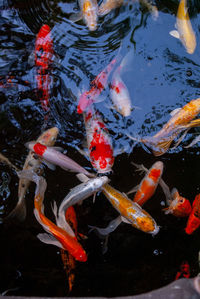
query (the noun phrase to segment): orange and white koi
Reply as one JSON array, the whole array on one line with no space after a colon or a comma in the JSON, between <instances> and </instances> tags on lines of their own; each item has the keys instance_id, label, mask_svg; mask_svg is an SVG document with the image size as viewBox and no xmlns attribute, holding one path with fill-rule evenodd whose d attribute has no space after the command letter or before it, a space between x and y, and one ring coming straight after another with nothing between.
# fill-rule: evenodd
<instances>
[{"instance_id":1,"label":"orange and white koi","mask_svg":"<svg viewBox=\"0 0 200 299\"><path fill-rule=\"evenodd\" d=\"M35 45L35 64L37 68L37 73L36 78L38 89L41 93L40 99L42 107L46 112L49 108L49 88L51 81L50 76L47 71L48 71L50 63L52 62L52 58L54 53L53 46L53 41L50 35L51 31L49 26L45 23L40 29L40 30L37 35Z\"/></svg>"},{"instance_id":2,"label":"orange and white koi","mask_svg":"<svg viewBox=\"0 0 200 299\"><path fill-rule=\"evenodd\" d=\"M63 266L68 278L69 291L71 292L72 289L74 284L75 276L75 270L76 264L75 260L73 256L63 249L61 249L61 256L63 264ZM77 239L78 233L77 226L78 228L78 226L76 214L75 210L73 206L71 206L66 210L65 217L66 221L68 222L75 234L75 235Z\"/></svg>"},{"instance_id":3,"label":"orange and white koi","mask_svg":"<svg viewBox=\"0 0 200 299\"><path fill-rule=\"evenodd\" d=\"M173 188L171 192L171 196L172 200L171 201L169 207L163 209L165 212L165 214L169 214L170 213L177 217L188 217L192 210L192 208L189 200L181 196L176 188Z\"/></svg>"},{"instance_id":4,"label":"orange and white koi","mask_svg":"<svg viewBox=\"0 0 200 299\"><path fill-rule=\"evenodd\" d=\"M185 230L186 233L188 234L192 234L195 230L199 228L200 224L200 194L197 194L195 198L192 205L192 210L189 216Z\"/></svg>"},{"instance_id":5,"label":"orange and white koi","mask_svg":"<svg viewBox=\"0 0 200 299\"><path fill-rule=\"evenodd\" d=\"M98 15L103 16L107 14L112 10L116 8L121 6L123 4L124 0L104 0L99 7L98 11Z\"/></svg>"},{"instance_id":6,"label":"orange and white koi","mask_svg":"<svg viewBox=\"0 0 200 299\"><path fill-rule=\"evenodd\" d=\"M79 0L79 4L81 12L70 16L70 20L75 22L83 18L83 19L87 26L90 31L92 31L96 30L97 26L97 18L98 20L97 9L98 7L97 0Z\"/></svg>"},{"instance_id":7,"label":"orange and white koi","mask_svg":"<svg viewBox=\"0 0 200 299\"><path fill-rule=\"evenodd\" d=\"M145 137L138 140L143 143L152 148L154 156L158 156L163 155L169 148L172 142L181 132L186 131L179 139L175 146L176 148L184 137L190 128L200 126L200 119L193 120L200 112L200 98L196 99L192 100L184 106L172 112L173 113L171 118L163 127L158 133L151 137ZM131 139L136 140L138 139L132 137L128 135Z\"/></svg>"},{"instance_id":8,"label":"orange and white koi","mask_svg":"<svg viewBox=\"0 0 200 299\"><path fill-rule=\"evenodd\" d=\"M50 220L44 215L44 207L43 202L46 189L47 185L46 181L41 175L40 177L33 171L28 170L24 170L18 175L22 178L27 178L32 181L36 183L37 187L36 188L34 202L34 213L37 220L42 226L47 233L39 234L38 237L41 241L47 244L51 244L68 251L76 260L84 262L88 259L85 251L77 240L73 231L69 225L68 232L61 227L57 226Z\"/></svg>"},{"instance_id":9,"label":"orange and white koi","mask_svg":"<svg viewBox=\"0 0 200 299\"><path fill-rule=\"evenodd\" d=\"M84 117L86 132L88 149L89 151L89 155L90 161L93 167L96 169L98 173L105 173L111 171L112 167L114 163L113 149L112 145L112 141L109 135L108 130L105 125L99 114L97 112L95 113L90 112L85 114L84 113Z\"/></svg>"},{"instance_id":10,"label":"orange and white koi","mask_svg":"<svg viewBox=\"0 0 200 299\"><path fill-rule=\"evenodd\" d=\"M25 219L26 215L26 210L25 197L28 187L29 189L30 182L31 181L26 178L20 178L19 182L18 191L18 202L16 206L6 218L7 219L14 218L15 216L18 220L22 221ZM59 131L57 127L54 127L47 130L40 135L36 141L36 142L40 142L41 144L49 146L53 146L56 140ZM40 173L41 161L40 159L36 158L33 152L34 151L29 151L29 153L25 161L23 168L23 170L32 170L38 174Z\"/></svg>"},{"instance_id":11,"label":"orange and white koi","mask_svg":"<svg viewBox=\"0 0 200 299\"><path fill-rule=\"evenodd\" d=\"M153 234L154 235L158 233L159 229L154 219L143 209L135 202L131 201L125 194L118 191L109 185L107 183L102 189L102 191L106 197L117 211L121 214L122 218L123 221L127 222L136 228L144 232Z\"/></svg>"},{"instance_id":12,"label":"orange and white koi","mask_svg":"<svg viewBox=\"0 0 200 299\"><path fill-rule=\"evenodd\" d=\"M178 31L176 30L171 31L170 34L171 35L176 38L180 39L186 50L189 54L193 54L195 50L196 46L196 37L191 24L189 17L187 5L187 0L180 0L176 18L176 24Z\"/></svg>"},{"instance_id":13,"label":"orange and white koi","mask_svg":"<svg viewBox=\"0 0 200 299\"><path fill-rule=\"evenodd\" d=\"M63 169L69 171L77 172L79 173L83 173L88 176L90 177L94 177L94 175L90 173L85 169L73 160L59 151L61 149L57 147L54 147L51 148L42 144L38 142L30 142L26 143L26 145L30 150L35 152L38 156L42 158L47 165L48 166L52 169L52 164L55 165L59 166Z\"/></svg>"},{"instance_id":14,"label":"orange and white koi","mask_svg":"<svg viewBox=\"0 0 200 299\"><path fill-rule=\"evenodd\" d=\"M106 67L103 71L101 71L98 75L91 83L92 88L88 91L86 91L80 96L78 105L77 110L78 113L80 114L87 110L92 104L98 101L99 96L106 86L108 81L108 78L110 74L113 69L114 65L116 64L117 60L115 57Z\"/></svg>"},{"instance_id":15,"label":"orange and white koi","mask_svg":"<svg viewBox=\"0 0 200 299\"><path fill-rule=\"evenodd\" d=\"M136 166L140 171L141 169L147 172L145 176L139 185L135 187L126 194L129 194L133 192L136 192L133 201L137 203L141 206L150 198L153 196L158 185L158 184L163 172L163 166L164 168L163 162L160 161L156 161L149 170L147 169L142 165L138 165L132 162L132 164Z\"/></svg>"}]
</instances>

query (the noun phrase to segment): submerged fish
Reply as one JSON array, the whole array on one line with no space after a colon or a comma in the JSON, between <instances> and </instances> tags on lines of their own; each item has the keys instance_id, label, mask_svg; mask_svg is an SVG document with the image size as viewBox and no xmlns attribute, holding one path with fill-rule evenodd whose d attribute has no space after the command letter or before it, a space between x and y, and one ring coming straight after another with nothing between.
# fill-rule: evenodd
<instances>
[{"instance_id":1,"label":"submerged fish","mask_svg":"<svg viewBox=\"0 0 200 299\"><path fill-rule=\"evenodd\" d=\"M90 112L84 115L85 126L86 130L87 142L89 153L90 163L91 161L92 166L96 169L98 173L105 173L111 171L114 161L112 142L111 138L110 138L108 130L105 125L99 114L97 112L95 113Z\"/></svg>"},{"instance_id":2,"label":"submerged fish","mask_svg":"<svg viewBox=\"0 0 200 299\"><path fill-rule=\"evenodd\" d=\"M193 202L192 206L192 210L189 216L185 230L186 233L188 234L192 234L195 230L199 228L200 224L200 194L198 194L197 196L196 194L195 200Z\"/></svg>"},{"instance_id":3,"label":"submerged fish","mask_svg":"<svg viewBox=\"0 0 200 299\"><path fill-rule=\"evenodd\" d=\"M44 207L43 202L46 189L47 185L46 180L42 176L38 176L33 170L24 170L18 175L23 179L27 178L31 181L35 182L37 186L36 188L34 202L34 213L37 220L42 226L47 233L39 234L38 237L41 241L47 244L51 244L68 251L76 260L84 262L88 259L85 251L77 240L74 233L68 224L68 231L64 230L64 228L57 226L50 220L44 215Z\"/></svg>"},{"instance_id":4,"label":"submerged fish","mask_svg":"<svg viewBox=\"0 0 200 299\"><path fill-rule=\"evenodd\" d=\"M124 1L125 0L104 0L99 7L98 11L98 15L103 16L109 13L111 10L116 8L122 5Z\"/></svg>"},{"instance_id":5,"label":"submerged fish","mask_svg":"<svg viewBox=\"0 0 200 299\"><path fill-rule=\"evenodd\" d=\"M165 153L169 148L173 140L183 131L187 132L192 127L200 126L200 119L193 120L200 112L200 97L191 101L181 108L174 110L171 119L166 123L160 131L151 137L145 137L140 139L139 141L143 143L152 148L153 152L155 156L159 156ZM175 147L181 142L185 134L182 135L178 141ZM132 140L138 140L134 138L129 136Z\"/></svg>"},{"instance_id":6,"label":"submerged fish","mask_svg":"<svg viewBox=\"0 0 200 299\"><path fill-rule=\"evenodd\" d=\"M96 30L97 26L97 18L98 20L97 11L98 5L96 0L79 0L79 4L81 12L79 13L74 14L70 16L70 20L75 22L83 18L83 19L87 26L90 31L92 31Z\"/></svg>"},{"instance_id":7,"label":"submerged fish","mask_svg":"<svg viewBox=\"0 0 200 299\"><path fill-rule=\"evenodd\" d=\"M181 196L176 188L173 188L171 192L171 195L172 199L168 208L162 209L164 210L166 214L172 214L177 217L188 217L192 210L192 208L189 200Z\"/></svg>"},{"instance_id":8,"label":"submerged fish","mask_svg":"<svg viewBox=\"0 0 200 299\"><path fill-rule=\"evenodd\" d=\"M56 148L51 148L42 144L38 142L28 142L26 145L30 150L35 152L38 156L42 158L47 165L51 168L52 168L52 164L55 165L59 166L63 169L69 171L77 172L79 173L83 173L88 176L90 177L94 177L94 175L90 173L85 169L73 160L59 151L59 148L55 147Z\"/></svg>"},{"instance_id":9,"label":"submerged fish","mask_svg":"<svg viewBox=\"0 0 200 299\"><path fill-rule=\"evenodd\" d=\"M179 6L178 8L176 20L176 24L178 31L176 30L171 31L170 34L175 37L180 39L186 50L189 54L193 54L194 50L195 52L196 44L196 37L194 32L189 18L187 4L187 0L180 0Z\"/></svg>"},{"instance_id":10,"label":"submerged fish","mask_svg":"<svg viewBox=\"0 0 200 299\"><path fill-rule=\"evenodd\" d=\"M78 178L83 182L72 189L63 200L60 205L59 209L57 214L57 207L55 203L54 204L54 213L56 217L56 221L57 225L62 227L64 228L66 224L65 214L67 209L71 206L81 201L82 201L92 195L101 190L105 184L106 184L110 181L107 176L97 177L92 179L88 179L88 177L82 174L80 175L79 173Z\"/></svg>"},{"instance_id":11,"label":"submerged fish","mask_svg":"<svg viewBox=\"0 0 200 299\"><path fill-rule=\"evenodd\" d=\"M73 256L63 249L59 249L61 250L61 256L63 264L63 267L67 275L68 280L69 290L71 293L74 284L75 276L75 270L76 264L75 260ZM78 232L77 228L78 226L76 214L75 210L73 206L71 206L66 210L65 217L66 221L71 227L75 234L76 238L78 237Z\"/></svg>"},{"instance_id":12,"label":"submerged fish","mask_svg":"<svg viewBox=\"0 0 200 299\"><path fill-rule=\"evenodd\" d=\"M30 180L26 178L20 178L19 182L18 193L18 202L16 206L12 212L5 218L8 219L15 217L19 219L18 220L22 221L25 219L26 215L26 211L25 196L28 188L30 184ZM40 142L41 144L49 146L53 146L56 140L58 133L59 132L57 127L54 127L49 129L42 133L36 141L36 142ZM34 153L30 150L29 153L25 161L23 168L23 170L32 170L38 174L40 173L41 160L35 157Z\"/></svg>"},{"instance_id":13,"label":"submerged fish","mask_svg":"<svg viewBox=\"0 0 200 299\"><path fill-rule=\"evenodd\" d=\"M131 164L135 165L139 170L145 170L146 174L140 184L133 189L128 192L127 194L129 194L133 192L136 192L133 201L137 203L141 206L150 198L153 196L158 185L158 184L163 172L163 162L159 161L156 161L149 170L147 169L142 165L138 165L134 163Z\"/></svg>"},{"instance_id":14,"label":"submerged fish","mask_svg":"<svg viewBox=\"0 0 200 299\"><path fill-rule=\"evenodd\" d=\"M92 88L88 91L86 91L80 96L78 105L77 110L78 113L80 114L87 110L92 104L98 101L99 101L99 97L102 92L105 88L108 82L108 78L110 74L113 69L114 65L116 64L117 60L115 57L106 67L103 71L101 71L98 75L91 83Z\"/></svg>"},{"instance_id":15,"label":"submerged fish","mask_svg":"<svg viewBox=\"0 0 200 299\"><path fill-rule=\"evenodd\" d=\"M40 29L40 30L37 35L35 45L35 64L37 68L36 69L37 73L36 78L38 90L41 92L40 99L42 107L46 112L49 108L49 92L51 80L50 76L47 72L52 61L53 53L54 55L53 45L53 41L50 35L51 31L50 27L46 24L44 24Z\"/></svg>"},{"instance_id":16,"label":"submerged fish","mask_svg":"<svg viewBox=\"0 0 200 299\"><path fill-rule=\"evenodd\" d=\"M158 233L159 229L154 219L144 210L136 203L130 200L125 194L118 191L109 185L107 183L102 189L102 191L107 198L116 210L121 214L123 221L127 222L136 228L144 232L153 234L154 235Z\"/></svg>"},{"instance_id":17,"label":"submerged fish","mask_svg":"<svg viewBox=\"0 0 200 299\"><path fill-rule=\"evenodd\" d=\"M182 278L189 278L190 276L190 266L188 262L187 261L183 261L181 264L180 268L180 272L179 270L176 275L175 280Z\"/></svg>"}]
</instances>

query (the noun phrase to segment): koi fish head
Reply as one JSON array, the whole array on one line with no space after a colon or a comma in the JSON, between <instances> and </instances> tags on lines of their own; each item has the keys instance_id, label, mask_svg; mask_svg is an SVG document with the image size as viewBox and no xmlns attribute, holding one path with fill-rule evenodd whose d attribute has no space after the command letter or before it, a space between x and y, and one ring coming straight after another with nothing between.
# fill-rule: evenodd
<instances>
[{"instance_id":1,"label":"koi fish head","mask_svg":"<svg viewBox=\"0 0 200 299\"><path fill-rule=\"evenodd\" d=\"M82 247L81 245L75 249L73 253L73 255L75 258L77 260L81 262L86 262L87 260L87 255L85 251Z\"/></svg>"},{"instance_id":2,"label":"koi fish head","mask_svg":"<svg viewBox=\"0 0 200 299\"><path fill-rule=\"evenodd\" d=\"M191 205L189 200L181 196L176 188L173 188L172 192L171 193L172 199L171 203L169 207L165 209L168 212L166 213L170 213L177 217L186 217L190 214L192 210Z\"/></svg>"},{"instance_id":3,"label":"koi fish head","mask_svg":"<svg viewBox=\"0 0 200 299\"><path fill-rule=\"evenodd\" d=\"M85 0L83 4L83 12L82 10L84 20L88 27L90 31L92 31L96 30L97 26L97 7L96 5L92 5L92 2L89 0Z\"/></svg>"},{"instance_id":4,"label":"koi fish head","mask_svg":"<svg viewBox=\"0 0 200 299\"><path fill-rule=\"evenodd\" d=\"M136 220L137 224L137 228L138 228L144 232L149 233L151 233L153 235L157 234L159 231L159 227L154 220L147 212L143 210L143 214L146 214L144 215L139 217L138 216Z\"/></svg>"},{"instance_id":5,"label":"koi fish head","mask_svg":"<svg viewBox=\"0 0 200 299\"><path fill-rule=\"evenodd\" d=\"M159 161L157 161L157 162L152 165L154 166L152 166L150 171L149 176L155 183L159 181L158 180L162 175L163 170L164 166L163 162Z\"/></svg>"},{"instance_id":6,"label":"koi fish head","mask_svg":"<svg viewBox=\"0 0 200 299\"><path fill-rule=\"evenodd\" d=\"M43 155L47 148L46 146L41 144L42 143L36 142L29 142L24 145L30 150L33 151L38 155L41 156L43 156Z\"/></svg>"},{"instance_id":7,"label":"koi fish head","mask_svg":"<svg viewBox=\"0 0 200 299\"><path fill-rule=\"evenodd\" d=\"M51 128L44 132L38 139L38 141L42 144L49 146L52 146L55 142L57 138L57 136L59 132L58 128L56 127L52 127L54 128Z\"/></svg>"}]
</instances>

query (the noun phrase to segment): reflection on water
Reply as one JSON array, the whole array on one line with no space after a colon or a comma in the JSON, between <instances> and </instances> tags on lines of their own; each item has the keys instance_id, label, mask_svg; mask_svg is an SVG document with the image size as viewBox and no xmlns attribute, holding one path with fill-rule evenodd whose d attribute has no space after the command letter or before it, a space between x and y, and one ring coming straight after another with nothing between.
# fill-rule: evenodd
<instances>
[{"instance_id":1,"label":"reflection on water","mask_svg":"<svg viewBox=\"0 0 200 299\"><path fill-rule=\"evenodd\" d=\"M77 99L81 93L90 89L90 82L119 54L123 57L131 51L133 57L122 73L122 78L130 92L133 109L130 116L124 118L113 107L107 87L101 94L101 102L94 104L104 120L112 138L116 155L111 179L112 185L124 192L138 184L142 178L131 165L131 161L150 167L156 159L145 146L129 139L126 134L136 137L152 136L169 120L171 111L198 97L200 84L199 73L200 60L199 49L199 34L200 22L198 1L190 1L189 11L193 28L197 38L197 47L194 55L189 55L179 40L168 34L174 27L178 1L154 1L159 10L159 18L155 21L146 8L136 2L131 2L99 18L97 30L92 32L88 30L82 20L75 23L69 20L70 15L80 9L76 1L10 0L1 4L0 29L0 138L0 149L13 163L22 169L27 153L24 143L37 138L45 127L57 126L60 131L57 144L63 146L71 157L87 169L92 170L90 163L76 150L84 147L86 134L82 115L77 114ZM174 280L177 272L183 260L189 261L192 277L198 273L197 255L200 246L198 232L188 237L184 232L186 219L179 219L161 212L164 199L162 191L159 187L155 194L145 207L161 227L159 234L153 238L124 224L109 236L107 254L102 254L103 244L101 239L93 233L88 234L88 225L106 226L117 214L102 194L98 194L94 205L90 199L85 201L82 206L76 207L80 232L89 236L82 244L88 253L88 263L77 263L75 284L71 296L118 296L138 294L160 287ZM55 247L42 244L36 237L41 230L33 215L33 199L34 185L27 194L28 216L25 223L0 224L1 248L0 262L1 266L0 278L1 282L0 293L10 288L19 288L11 294L18 295L41 296L65 296L67 292L67 282L62 266L59 250ZM192 129L184 142L161 157L165 166L163 178L171 189L176 186L182 195L192 202L199 189L199 180L198 169L199 155L198 144L187 150L182 146L199 133L199 129ZM31 58L34 52L36 34L44 23L50 26L54 49L53 60L48 72L51 78L50 91L50 112L48 116L42 108L36 82L36 70ZM48 185L45 201L45 211L51 219L51 203L54 199L59 203L71 188L79 182L74 175L57 168L55 173L45 167L45 175ZM16 204L17 198L18 179L14 172L9 172L6 166L2 164L0 180L0 217L6 216ZM19 270L22 276L16 278Z\"/></svg>"}]
</instances>

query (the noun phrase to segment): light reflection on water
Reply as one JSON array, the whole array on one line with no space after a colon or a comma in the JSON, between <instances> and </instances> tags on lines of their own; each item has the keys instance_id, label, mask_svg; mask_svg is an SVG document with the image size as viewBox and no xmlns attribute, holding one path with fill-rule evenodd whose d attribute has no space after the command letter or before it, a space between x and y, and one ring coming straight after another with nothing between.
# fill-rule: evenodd
<instances>
[{"instance_id":1,"label":"light reflection on water","mask_svg":"<svg viewBox=\"0 0 200 299\"><path fill-rule=\"evenodd\" d=\"M175 1L171 1L171 6L157 1L160 8L159 16L156 21L138 3L128 4L99 19L97 31L89 32L82 21L73 24L68 17L79 8L75 1L8 1L1 10L0 25L0 102L1 106L0 121L0 150L14 163L22 169L27 152L24 143L38 137L42 127L58 126L60 132L57 144L63 146L76 161L91 169L89 161L78 153L77 149L84 147L85 133L82 115L77 114L77 99L80 93L90 88L90 83L119 52L122 57L131 52L133 56L122 73L122 78L129 90L134 108L130 116L125 118L113 109L108 88L102 92L101 102L95 104L106 124L112 137L115 151L117 155L113 169L112 184L123 192L138 184L142 177L137 174L129 162L144 163L148 168L155 162L155 158L146 147L129 139L126 134L139 137L154 135L170 117L169 112L182 106L192 99L199 97L199 67L200 63L199 46L199 36L200 20L198 12L193 13L191 21L197 37L197 48L193 55L187 54L181 42L170 36L169 32L174 29L176 5ZM124 225L111 235L106 256L101 253L101 240L91 234L85 244L89 253L89 263L77 265L77 283L74 288L74 296L92 295L107 296L131 295L159 287L173 280L182 258L190 259L194 276L197 271L195 255L199 248L191 245L200 245L195 236L188 238L182 233L186 222L160 213L164 196L158 188L158 192L147 207L161 226L161 232L153 239ZM29 216L25 224L2 230L2 236L5 246L1 249L3 257L7 252L7 260L10 256L6 246L19 243L25 246L26 251L16 246L16 258L9 267L3 266L6 275L2 279L6 288L10 273L20 267L25 283L20 284L21 290L14 294L23 295L43 295L48 296L65 295L65 279L59 257L55 257L56 249L40 243L36 237L39 229L32 212L33 208L32 197L34 190L33 186L27 197ZM198 145L186 151L181 144L177 149L172 150L161 158L165 165L164 178L171 187L177 186L192 202L195 193L199 191L199 182L198 169L195 171L199 156ZM55 53L49 72L51 77L50 92L50 115L45 123L45 114L41 106L35 78L36 70L31 60L35 44L35 37L43 23L50 24ZM89 202L78 208L80 220L80 227L87 236L87 224L104 226L117 215L102 196L98 193L95 205ZM76 177L57 168L55 172L59 182L55 182L55 173L45 168L45 176L48 180L47 202L45 208L49 209L51 200L56 198L59 202L77 182ZM17 198L17 176L13 173L8 173L4 167L0 177L0 193L1 197L0 212L1 217L8 214ZM147 284L143 281L149 271L153 271L157 279ZM200 130L194 129L185 140L185 145ZM127 276L126 287L119 279L120 272ZM45 276L53 270L56 274L46 278L50 283L45 282ZM32 290L30 282L34 281L37 287ZM170 247L180 237L180 243ZM33 246L35 258L30 255ZM55 276L61 280L55 283ZM189 185L188 177L193 178ZM49 260L47 265L46 256L50 256ZM38 284L38 277L43 279ZM5 237L8 231L9 238ZM118 289L115 280L119 283Z\"/></svg>"}]
</instances>

